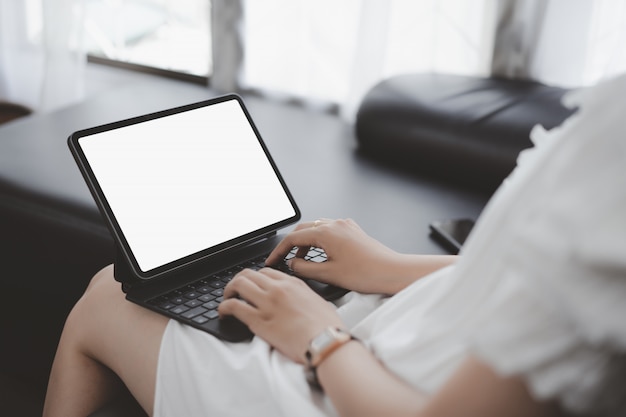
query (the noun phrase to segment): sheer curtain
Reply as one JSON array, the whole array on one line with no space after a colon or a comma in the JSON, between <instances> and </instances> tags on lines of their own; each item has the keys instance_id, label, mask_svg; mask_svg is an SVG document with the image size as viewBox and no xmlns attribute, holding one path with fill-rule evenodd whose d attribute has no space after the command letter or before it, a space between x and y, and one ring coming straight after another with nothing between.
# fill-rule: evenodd
<instances>
[{"instance_id":1,"label":"sheer curtain","mask_svg":"<svg viewBox=\"0 0 626 417\"><path fill-rule=\"evenodd\" d=\"M626 70L626 3L622 0L523 0L502 0L498 3L497 16L498 23L492 70L494 74L512 78L524 78L538 80L548 84L570 87L590 85L604 78L610 77Z\"/></svg>"},{"instance_id":2,"label":"sheer curtain","mask_svg":"<svg viewBox=\"0 0 626 417\"><path fill-rule=\"evenodd\" d=\"M546 83L571 87L592 84L601 79L626 70L626 2L621 0L264 0L212 0L213 75L210 86L222 91L255 90L267 95L335 110L351 120L364 93L381 79L405 72L434 72L535 79ZM85 54L82 47L84 0L0 0L0 99L24 104L36 110L49 110L80 100L84 89ZM109 0L105 3L112 7L128 0Z\"/></svg>"},{"instance_id":3,"label":"sheer curtain","mask_svg":"<svg viewBox=\"0 0 626 417\"><path fill-rule=\"evenodd\" d=\"M352 117L363 95L373 84L381 79L398 73L424 71L455 72L465 74L487 74L490 68L494 19L493 1L489 0L466 1L462 0L344 0L339 2L332 0L266 0L262 1L244 0L244 28L243 35L244 55L240 81L243 88L263 90L267 94L305 97L309 103L338 103L342 114L348 118Z\"/></svg>"},{"instance_id":4,"label":"sheer curtain","mask_svg":"<svg viewBox=\"0 0 626 417\"><path fill-rule=\"evenodd\" d=\"M265 94L308 103L335 103L342 115L351 120L364 93L379 80L396 74L408 72L441 72L471 75L493 75L537 80L549 84L570 87L584 86L626 70L626 2L622 0L354 0L237 0L243 4L242 61L237 84L244 89L261 91Z\"/></svg>"},{"instance_id":5,"label":"sheer curtain","mask_svg":"<svg viewBox=\"0 0 626 417\"><path fill-rule=\"evenodd\" d=\"M80 100L83 96L85 56L81 46L82 38L82 17L83 9L82 0L0 0L0 100L15 102L26 106L36 111L48 111Z\"/></svg>"}]
</instances>

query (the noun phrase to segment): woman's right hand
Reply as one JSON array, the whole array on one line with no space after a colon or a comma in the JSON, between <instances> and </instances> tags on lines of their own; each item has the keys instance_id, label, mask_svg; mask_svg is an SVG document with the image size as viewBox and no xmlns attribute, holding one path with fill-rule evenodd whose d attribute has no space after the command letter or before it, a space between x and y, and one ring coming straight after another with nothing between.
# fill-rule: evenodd
<instances>
[{"instance_id":1,"label":"woman's right hand","mask_svg":"<svg viewBox=\"0 0 626 417\"><path fill-rule=\"evenodd\" d=\"M297 247L296 257L287 262L296 275L340 286L347 289L365 293L394 293L385 279L399 262L401 255L369 236L351 219L343 220L322 219L314 222L305 222L300 224L290 233L284 239L267 258L266 263L272 265L282 260L293 247ZM318 263L307 261L303 259L310 247L318 247L324 249L328 258L326 262Z\"/></svg>"}]
</instances>

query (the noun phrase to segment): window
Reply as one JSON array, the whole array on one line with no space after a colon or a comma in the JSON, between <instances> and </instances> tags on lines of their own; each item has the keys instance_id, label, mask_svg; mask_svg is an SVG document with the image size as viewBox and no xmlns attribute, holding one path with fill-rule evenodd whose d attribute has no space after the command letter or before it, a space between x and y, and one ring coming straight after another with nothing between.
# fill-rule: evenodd
<instances>
[{"instance_id":1,"label":"window","mask_svg":"<svg viewBox=\"0 0 626 417\"><path fill-rule=\"evenodd\" d=\"M435 71L476 75L487 73L490 62L492 17L490 0L468 2L464 0L387 0L383 1L347 0L244 0L244 28L242 32L244 56L240 80L241 87L307 103L333 110L339 107L339 111L348 118L352 118L366 91L382 79L401 73Z\"/></svg>"},{"instance_id":2,"label":"window","mask_svg":"<svg viewBox=\"0 0 626 417\"><path fill-rule=\"evenodd\" d=\"M205 78L212 73L210 23L210 0L85 0L85 31L88 53L95 58L132 64Z\"/></svg>"},{"instance_id":3,"label":"window","mask_svg":"<svg viewBox=\"0 0 626 417\"><path fill-rule=\"evenodd\" d=\"M245 24L244 37L245 65L243 69L241 83L245 87L322 101L339 102L347 93L348 84L346 81L349 77L358 35L359 0L316 0L266 0L262 1L248 0L245 4Z\"/></svg>"}]
</instances>

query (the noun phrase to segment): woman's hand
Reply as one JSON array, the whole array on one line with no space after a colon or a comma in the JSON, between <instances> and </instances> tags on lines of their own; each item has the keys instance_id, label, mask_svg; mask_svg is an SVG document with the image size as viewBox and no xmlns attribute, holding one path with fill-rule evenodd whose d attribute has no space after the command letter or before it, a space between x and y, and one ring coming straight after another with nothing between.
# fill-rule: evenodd
<instances>
[{"instance_id":1,"label":"woman's hand","mask_svg":"<svg viewBox=\"0 0 626 417\"><path fill-rule=\"evenodd\" d=\"M386 282L401 263L402 256L366 234L353 220L332 220L324 219L313 222L301 223L289 234L284 239L267 258L266 263L270 265L277 263L294 247L298 248L296 256L289 261L290 268L299 276L310 278L340 286L348 289L366 293L392 293L396 292L390 282ZM312 246L322 248L326 252L328 260L322 263L309 262L304 260L304 256Z\"/></svg>"},{"instance_id":2,"label":"woman's hand","mask_svg":"<svg viewBox=\"0 0 626 417\"><path fill-rule=\"evenodd\" d=\"M301 280L270 268L265 268L259 271L245 270L240 272L224 289L225 300L219 306L220 315L233 315L247 325L257 335L295 362L305 364L305 353L311 340L329 326L342 327L342 323L334 307L314 292Z\"/></svg>"},{"instance_id":3,"label":"woman's hand","mask_svg":"<svg viewBox=\"0 0 626 417\"><path fill-rule=\"evenodd\" d=\"M416 280L436 270L451 264L456 260L456 256L444 255L410 255L397 253L366 234L353 220L335 220L324 219L302 223L289 233L268 257L265 263L272 265L282 260L293 247L298 247L296 257L290 260L290 268L299 276L333 284L348 289L364 293L395 294ZM324 249L328 258L327 262L318 263L306 261L303 258L312 246Z\"/></svg>"}]
</instances>

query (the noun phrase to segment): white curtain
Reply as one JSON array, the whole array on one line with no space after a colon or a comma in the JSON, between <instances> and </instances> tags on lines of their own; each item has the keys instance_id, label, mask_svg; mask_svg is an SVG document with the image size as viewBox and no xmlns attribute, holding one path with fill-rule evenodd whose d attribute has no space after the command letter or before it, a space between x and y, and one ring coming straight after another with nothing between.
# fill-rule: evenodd
<instances>
[{"instance_id":1,"label":"white curtain","mask_svg":"<svg viewBox=\"0 0 626 417\"><path fill-rule=\"evenodd\" d=\"M241 0L244 4L243 59L240 80L241 87L292 100L294 96L307 103L338 102L342 114L350 119L366 91L383 78L405 72L440 72L480 76L491 75L538 80L548 84L572 87L592 84L601 79L626 70L626 2L621 0L343 0Z\"/></svg>"},{"instance_id":2,"label":"white curtain","mask_svg":"<svg viewBox=\"0 0 626 417\"><path fill-rule=\"evenodd\" d=\"M572 87L589 84L626 70L626 0L258 0L213 0L213 87L223 90L254 90L310 105L333 106L348 119L352 118L364 93L381 79L406 72L440 72L483 76L495 74L508 77L533 79L550 84ZM44 112L82 99L84 87L85 56L82 45L84 0L0 0L0 100L13 101ZM117 4L126 0L111 0L105 4Z\"/></svg>"},{"instance_id":3,"label":"white curtain","mask_svg":"<svg viewBox=\"0 0 626 417\"><path fill-rule=\"evenodd\" d=\"M522 78L538 80L548 84L569 87L587 86L626 70L626 1L622 0L499 0L497 10L497 18L498 22L492 70L494 74L510 78Z\"/></svg>"},{"instance_id":4,"label":"white curtain","mask_svg":"<svg viewBox=\"0 0 626 417\"><path fill-rule=\"evenodd\" d=\"M80 100L83 96L85 56L82 46L83 10L82 0L0 0L0 100L18 103L37 111L49 111Z\"/></svg>"},{"instance_id":5,"label":"white curtain","mask_svg":"<svg viewBox=\"0 0 626 417\"><path fill-rule=\"evenodd\" d=\"M375 82L392 75L405 72L428 71L451 72L466 74L487 74L490 68L494 14L492 0L348 0L266 0L262 1L248 0L244 2L244 56L241 84L244 88L258 89L278 95L283 94L305 98L310 102L330 101L341 105L341 113L350 119L363 95Z\"/></svg>"}]
</instances>

